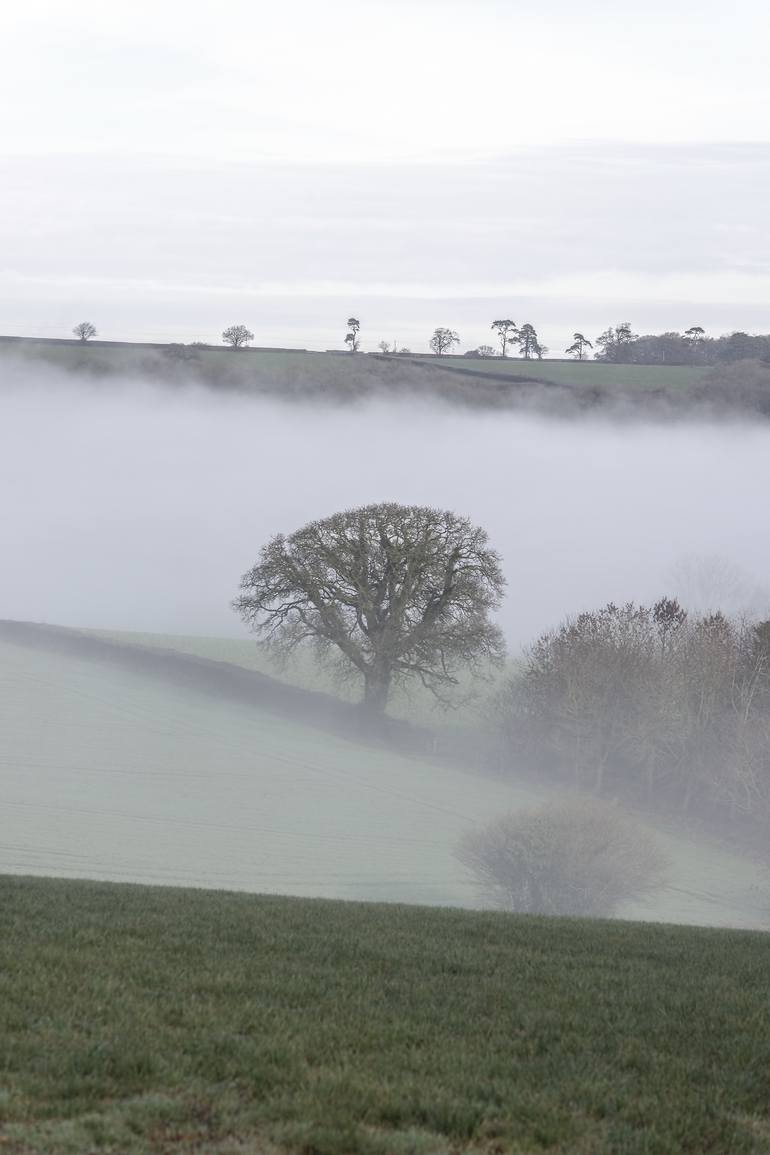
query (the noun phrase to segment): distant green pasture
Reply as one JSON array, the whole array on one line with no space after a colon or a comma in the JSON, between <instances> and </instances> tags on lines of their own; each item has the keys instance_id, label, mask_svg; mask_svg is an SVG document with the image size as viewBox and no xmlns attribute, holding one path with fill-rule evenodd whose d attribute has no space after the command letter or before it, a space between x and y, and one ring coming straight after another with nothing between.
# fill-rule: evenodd
<instances>
[{"instance_id":1,"label":"distant green pasture","mask_svg":"<svg viewBox=\"0 0 770 1155\"><path fill-rule=\"evenodd\" d=\"M380 378L388 388L401 376L408 378L418 388L425 379L409 358L381 360L362 354L355 357L340 353L213 348L185 348L185 352L197 356L197 368L213 379L237 366L239 376L247 383L250 376L262 380L272 374L289 386L296 380L309 381L316 375L321 385L334 381L349 382L359 373L370 387ZM569 386L599 387L611 391L613 387L643 391L669 386L689 385L704 377L703 367L646 365L615 365L592 361L524 360L520 358L468 359L456 355L443 358L425 356L417 359L421 365L437 369L448 367L455 371L467 370L473 373L523 375ZM171 347L111 344L38 342L31 339L18 343L0 344L0 352L71 369L127 373L149 371L153 364L165 362L164 350Z\"/></svg>"},{"instance_id":2,"label":"distant green pasture","mask_svg":"<svg viewBox=\"0 0 770 1155\"><path fill-rule=\"evenodd\" d=\"M689 385L701 379L704 374L704 368L693 366L634 365L617 365L594 361L568 362L544 359L539 361L508 357L489 359L468 359L467 366L475 372L502 373L527 376L565 385L595 386L610 389L614 386L644 390L666 386ZM454 357L446 362L459 369L463 367L463 357Z\"/></svg>"}]
</instances>

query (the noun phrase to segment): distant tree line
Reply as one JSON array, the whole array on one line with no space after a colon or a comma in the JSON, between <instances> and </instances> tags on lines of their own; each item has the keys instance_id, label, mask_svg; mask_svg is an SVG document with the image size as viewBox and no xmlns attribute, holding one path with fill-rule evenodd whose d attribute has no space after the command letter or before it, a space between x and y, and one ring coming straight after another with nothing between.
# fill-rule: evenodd
<instances>
[{"instance_id":1,"label":"distant tree line","mask_svg":"<svg viewBox=\"0 0 770 1155\"><path fill-rule=\"evenodd\" d=\"M695 325L681 333L672 331L659 334L639 335L633 332L629 322L623 322L606 330L595 340L598 350L595 355L596 359L614 363L660 365L715 365L747 360L770 361L770 335L753 335L739 330L716 338L708 337L701 326Z\"/></svg>"},{"instance_id":2,"label":"distant tree line","mask_svg":"<svg viewBox=\"0 0 770 1155\"><path fill-rule=\"evenodd\" d=\"M579 361L589 358L616 364L714 366L750 360L770 363L770 334L753 335L739 330L716 338L707 336L701 325L693 325L682 333L670 331L659 334L638 335L629 321L623 321L606 329L592 341L580 331L575 331L571 342L563 352ZM539 339L536 328L529 322L519 325L510 318L495 320L490 324L499 344L499 352L493 345L483 344L464 353L468 357L490 358L510 356L512 350L524 360L541 359L550 351ZM448 326L435 327L428 346L435 356L448 356L460 342L460 335ZM234 348L243 348L254 340L254 334L244 324L230 325L222 334L222 341ZM350 354L360 351L360 321L351 315L348 319L344 342ZM74 327L73 333L83 344L97 336L97 330L91 322L84 321ZM384 355L407 355L411 350L383 340L377 346Z\"/></svg>"},{"instance_id":3,"label":"distant tree line","mask_svg":"<svg viewBox=\"0 0 770 1155\"><path fill-rule=\"evenodd\" d=\"M610 326L592 341L580 331L575 331L571 342L563 352L581 362L591 357L600 361L622 364L713 366L747 360L770 362L770 334L753 335L739 330L716 338L709 337L701 326L695 325L681 333L671 331L660 334L639 335L633 331L630 322L623 321L614 326ZM495 357L508 358L513 351L524 360L541 359L550 351L540 340L534 325L528 323L518 326L511 318L492 321L491 329L496 333L500 350L488 344L483 344L465 353L468 357L490 358ZM459 335L453 330L442 327L436 329L429 343L432 352L440 356L451 353L453 345L459 344Z\"/></svg>"},{"instance_id":4,"label":"distant tree line","mask_svg":"<svg viewBox=\"0 0 770 1155\"><path fill-rule=\"evenodd\" d=\"M630 322L623 321L606 329L592 341L580 331L575 331L571 342L563 352L580 362L592 356L599 361L622 364L671 365L693 365L712 366L746 360L770 361L770 334L753 335L740 330L715 338L707 336L703 327L695 324L682 333L670 331L659 334L640 335L634 332ZM485 358L497 356L506 358L514 348L523 359L542 358L549 351L539 340L536 328L528 323L519 327L510 319L493 321L491 328L497 333L500 346L499 353L490 345L481 345L465 355Z\"/></svg>"},{"instance_id":5,"label":"distant tree line","mask_svg":"<svg viewBox=\"0 0 770 1155\"><path fill-rule=\"evenodd\" d=\"M491 329L496 333L500 346L499 356L506 359L510 348L515 347L524 360L541 359L548 351L547 347L540 342L536 329L531 323L527 322L519 326L512 319L499 319L492 322ZM482 345L465 355L486 358L497 355L493 347L489 345Z\"/></svg>"}]
</instances>

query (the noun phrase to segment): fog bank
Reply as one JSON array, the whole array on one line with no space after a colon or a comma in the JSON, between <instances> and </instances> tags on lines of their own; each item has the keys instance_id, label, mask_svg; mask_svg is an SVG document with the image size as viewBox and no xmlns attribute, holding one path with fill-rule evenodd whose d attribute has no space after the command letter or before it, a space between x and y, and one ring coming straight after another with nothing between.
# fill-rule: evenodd
<instances>
[{"instance_id":1,"label":"fog bank","mask_svg":"<svg viewBox=\"0 0 770 1155\"><path fill-rule=\"evenodd\" d=\"M649 599L672 589L671 570L687 555L723 555L761 585L770 568L770 541L763 529L770 482L770 429L745 425L568 423L511 413L481 413L413 401L324 408L183 389L172 390L130 380L89 383L28 367L5 376L0 397L0 480L3 496L0 616L82 626L180 633L242 635L243 628L229 606L240 577L269 537L346 507L384 500L448 507L485 526L502 557L509 585L501 621L514 646L571 612L612 600Z\"/></svg>"}]
</instances>

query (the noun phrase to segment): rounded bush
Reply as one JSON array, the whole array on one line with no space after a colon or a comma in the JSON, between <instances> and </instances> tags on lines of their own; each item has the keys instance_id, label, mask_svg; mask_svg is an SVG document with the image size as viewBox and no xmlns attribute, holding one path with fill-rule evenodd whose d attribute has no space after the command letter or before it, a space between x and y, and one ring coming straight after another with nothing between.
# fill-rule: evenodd
<instances>
[{"instance_id":1,"label":"rounded bush","mask_svg":"<svg viewBox=\"0 0 770 1155\"><path fill-rule=\"evenodd\" d=\"M599 917L612 915L622 903L641 898L664 884L667 861L656 840L614 805L594 800L576 799L548 803L541 808L505 814L482 829L467 833L456 850L457 857L472 872L486 899L499 908L517 912Z\"/></svg>"}]
</instances>

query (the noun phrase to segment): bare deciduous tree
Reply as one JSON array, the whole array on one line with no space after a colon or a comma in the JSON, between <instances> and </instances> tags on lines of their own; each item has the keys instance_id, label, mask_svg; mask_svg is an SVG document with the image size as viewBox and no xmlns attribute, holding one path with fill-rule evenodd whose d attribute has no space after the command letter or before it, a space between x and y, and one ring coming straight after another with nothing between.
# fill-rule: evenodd
<instances>
[{"instance_id":1,"label":"bare deciduous tree","mask_svg":"<svg viewBox=\"0 0 770 1155\"><path fill-rule=\"evenodd\" d=\"M82 342L86 342L98 335L95 327L91 322L84 321L75 326L72 331L75 336Z\"/></svg>"},{"instance_id":2,"label":"bare deciduous tree","mask_svg":"<svg viewBox=\"0 0 770 1155\"><path fill-rule=\"evenodd\" d=\"M489 546L486 532L451 512L384 502L344 512L311 523L287 537L279 534L262 549L258 563L241 578L241 594L232 604L268 648L284 656L305 643L312 644L320 658L362 678L365 706L374 713L384 712L393 682L416 676L439 697L442 686L456 685L458 667L476 668L480 660L500 661L505 650L501 633L489 615L498 606L504 584L498 556Z\"/></svg>"},{"instance_id":3,"label":"bare deciduous tree","mask_svg":"<svg viewBox=\"0 0 770 1155\"><path fill-rule=\"evenodd\" d=\"M752 577L729 559L717 553L682 555L667 571L666 580L669 587L675 589L679 600L691 611L703 614L720 610L732 617L762 617L770 613L770 592L754 583Z\"/></svg>"},{"instance_id":4,"label":"bare deciduous tree","mask_svg":"<svg viewBox=\"0 0 770 1155\"><path fill-rule=\"evenodd\" d=\"M560 775L570 774L575 785L596 790L646 787L649 794L661 787L668 802L676 800L686 810L696 805L762 821L770 817L770 622L733 621L719 612L690 617L676 600L664 597L651 608L630 604L584 613L541 636L526 654L522 672L512 677L500 700L501 722L511 747Z\"/></svg>"},{"instance_id":5,"label":"bare deciduous tree","mask_svg":"<svg viewBox=\"0 0 770 1155\"><path fill-rule=\"evenodd\" d=\"M429 344L432 352L438 356L449 354L454 344L459 344L460 338L456 331L443 327L438 327L434 331Z\"/></svg>"},{"instance_id":6,"label":"bare deciduous tree","mask_svg":"<svg viewBox=\"0 0 770 1155\"><path fill-rule=\"evenodd\" d=\"M222 338L223 342L230 345L234 348L242 348L254 339L254 335L244 324L233 325L224 330L222 334Z\"/></svg>"},{"instance_id":7,"label":"bare deciduous tree","mask_svg":"<svg viewBox=\"0 0 770 1155\"><path fill-rule=\"evenodd\" d=\"M617 764L638 741L645 688L652 677L657 635L647 609L630 604L618 607L612 603L598 611L585 612L542 635L527 652L521 693L535 742L548 733L548 745L559 760L571 770L575 785L602 790L608 764Z\"/></svg>"},{"instance_id":8,"label":"bare deciduous tree","mask_svg":"<svg viewBox=\"0 0 770 1155\"><path fill-rule=\"evenodd\" d=\"M538 809L505 814L482 829L470 832L461 842L455 855L472 873L487 901L514 912L597 917L612 915L621 903L644 897L665 883L666 858L652 837L614 806L595 800L575 799L548 804Z\"/></svg>"}]
</instances>

